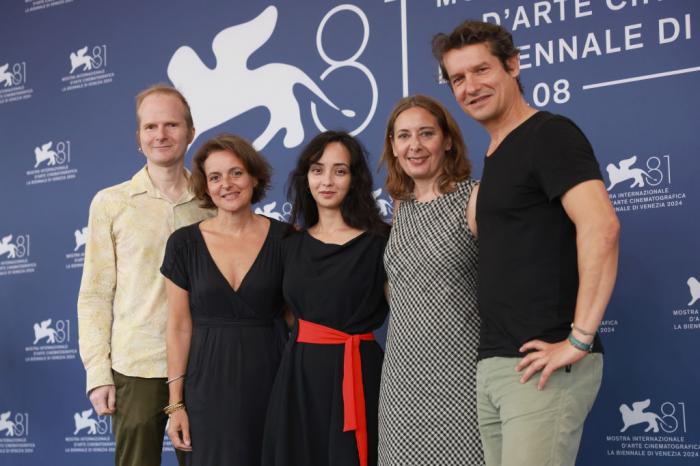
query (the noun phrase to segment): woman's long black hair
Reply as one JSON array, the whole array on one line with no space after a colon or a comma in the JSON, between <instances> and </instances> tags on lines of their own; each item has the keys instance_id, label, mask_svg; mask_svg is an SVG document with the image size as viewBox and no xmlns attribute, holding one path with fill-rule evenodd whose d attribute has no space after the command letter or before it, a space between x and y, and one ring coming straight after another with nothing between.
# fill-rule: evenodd
<instances>
[{"instance_id":1,"label":"woman's long black hair","mask_svg":"<svg viewBox=\"0 0 700 466\"><path fill-rule=\"evenodd\" d=\"M366 151L359 141L344 131L326 131L319 134L310 141L301 152L295 168L290 174L288 183L287 196L293 206L290 223L305 229L315 225L318 221L318 209L309 188L307 175L311 165L321 158L327 145L334 142L341 143L348 151L350 155L351 186L340 207L342 217L346 224L350 227L383 235L387 235L389 231L389 225L382 221L372 193L373 184L372 177L368 164Z\"/></svg>"}]
</instances>

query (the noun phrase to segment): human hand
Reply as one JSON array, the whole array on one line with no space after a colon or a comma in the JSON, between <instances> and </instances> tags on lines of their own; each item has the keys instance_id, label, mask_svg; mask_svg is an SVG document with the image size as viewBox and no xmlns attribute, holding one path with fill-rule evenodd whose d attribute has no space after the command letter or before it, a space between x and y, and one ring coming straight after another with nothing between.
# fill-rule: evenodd
<instances>
[{"instance_id":1,"label":"human hand","mask_svg":"<svg viewBox=\"0 0 700 466\"><path fill-rule=\"evenodd\" d=\"M115 385L104 385L92 389L89 393L89 399L93 407L98 415L109 415L114 414L116 403L116 390Z\"/></svg>"},{"instance_id":2,"label":"human hand","mask_svg":"<svg viewBox=\"0 0 700 466\"><path fill-rule=\"evenodd\" d=\"M565 366L574 364L585 357L587 352L581 350L576 348L566 340L561 341L557 343L547 343L540 340L533 340L524 344L519 350L521 352L532 351L520 360L516 367L516 371L521 372L524 368L525 370L519 382L525 383L536 373L541 371L540 379L537 386L538 390L543 390L551 374L558 369Z\"/></svg>"},{"instance_id":3,"label":"human hand","mask_svg":"<svg viewBox=\"0 0 700 466\"><path fill-rule=\"evenodd\" d=\"M167 433L172 443L175 448L184 451L192 451L189 427L189 421L187 413L185 409L179 409L171 414L167 429Z\"/></svg>"}]
</instances>

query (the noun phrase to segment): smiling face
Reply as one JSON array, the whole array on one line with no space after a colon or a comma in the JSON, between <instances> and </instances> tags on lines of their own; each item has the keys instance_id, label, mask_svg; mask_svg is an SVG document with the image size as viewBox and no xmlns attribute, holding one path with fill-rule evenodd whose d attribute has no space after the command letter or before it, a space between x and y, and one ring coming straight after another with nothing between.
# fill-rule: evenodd
<instances>
[{"instance_id":1,"label":"smiling face","mask_svg":"<svg viewBox=\"0 0 700 466\"><path fill-rule=\"evenodd\" d=\"M254 190L258 183L257 179L250 175L241 159L229 151L215 151L210 153L204 162L204 169L207 185L207 193L216 207L220 210L235 212L245 209L250 209Z\"/></svg>"},{"instance_id":2,"label":"smiling face","mask_svg":"<svg viewBox=\"0 0 700 466\"><path fill-rule=\"evenodd\" d=\"M194 129L188 126L185 117L185 108L181 101L174 96L162 93L155 93L145 97L138 109L139 125L137 131L137 141L139 146L150 164L166 167L175 165L179 163L183 163L187 147L194 137Z\"/></svg>"},{"instance_id":3,"label":"smiling face","mask_svg":"<svg viewBox=\"0 0 700 466\"><path fill-rule=\"evenodd\" d=\"M435 181L442 173L442 169L445 152L451 148L452 143L449 137L445 136L439 125L436 117L427 110L421 107L411 107L398 115L394 123L391 139L393 154L397 159L402 170L415 181L420 180Z\"/></svg>"},{"instance_id":4,"label":"smiling face","mask_svg":"<svg viewBox=\"0 0 700 466\"><path fill-rule=\"evenodd\" d=\"M479 43L452 50L445 53L443 57L443 64L455 97L461 108L470 116L486 127L507 120L509 110L515 106L522 98L516 79L519 74L519 63L517 55L512 57L507 61L510 71L506 70L500 60L491 51L487 43Z\"/></svg>"},{"instance_id":5,"label":"smiling face","mask_svg":"<svg viewBox=\"0 0 700 466\"><path fill-rule=\"evenodd\" d=\"M351 157L347 148L341 142L331 142L325 148L319 160L311 163L307 175L307 179L310 192L316 203L318 208L334 209L339 208L349 191L352 178L350 169Z\"/></svg>"}]
</instances>

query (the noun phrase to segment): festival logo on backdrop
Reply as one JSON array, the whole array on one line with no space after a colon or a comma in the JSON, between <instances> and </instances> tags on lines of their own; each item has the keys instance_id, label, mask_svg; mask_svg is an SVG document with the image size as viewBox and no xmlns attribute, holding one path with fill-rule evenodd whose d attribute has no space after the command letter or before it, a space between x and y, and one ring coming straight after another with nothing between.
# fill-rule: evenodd
<instances>
[{"instance_id":1,"label":"festival logo on backdrop","mask_svg":"<svg viewBox=\"0 0 700 466\"><path fill-rule=\"evenodd\" d=\"M15 424L10 418L12 412L8 411L0 414L0 433L5 432L5 436L15 436Z\"/></svg>"},{"instance_id":2,"label":"festival logo on backdrop","mask_svg":"<svg viewBox=\"0 0 700 466\"><path fill-rule=\"evenodd\" d=\"M25 346L25 362L36 362L55 361L76 360L78 352L72 333L71 319L63 319L55 320L48 318L38 322L34 322L32 326L33 332L30 346Z\"/></svg>"},{"instance_id":3,"label":"festival logo on backdrop","mask_svg":"<svg viewBox=\"0 0 700 466\"><path fill-rule=\"evenodd\" d=\"M608 182L607 189L616 212L640 212L652 209L683 207L686 202L686 192L674 192L672 185L672 157L669 154L645 157L634 155L606 165L606 169Z\"/></svg>"},{"instance_id":4,"label":"festival logo on backdrop","mask_svg":"<svg viewBox=\"0 0 700 466\"><path fill-rule=\"evenodd\" d=\"M61 78L63 85L61 92L68 92L110 84L114 81L115 73L108 70L108 48L106 44L100 44L91 46L85 45L68 53L66 68L68 74Z\"/></svg>"},{"instance_id":5,"label":"festival logo on backdrop","mask_svg":"<svg viewBox=\"0 0 700 466\"><path fill-rule=\"evenodd\" d=\"M29 454L34 453L35 445L29 439L30 432L29 429L29 413L14 412L9 410L0 413L0 455L21 454Z\"/></svg>"},{"instance_id":6,"label":"festival logo on backdrop","mask_svg":"<svg viewBox=\"0 0 700 466\"><path fill-rule=\"evenodd\" d=\"M51 140L34 147L31 168L26 171L27 179L25 183L27 186L73 180L77 177L78 169L71 167L71 140Z\"/></svg>"},{"instance_id":7,"label":"festival logo on backdrop","mask_svg":"<svg viewBox=\"0 0 700 466\"><path fill-rule=\"evenodd\" d=\"M13 63L0 61L0 105L8 103L26 100L31 98L33 94L33 89L26 88L27 78L27 66L26 62L17 62Z\"/></svg>"},{"instance_id":8,"label":"festival logo on backdrop","mask_svg":"<svg viewBox=\"0 0 700 466\"><path fill-rule=\"evenodd\" d=\"M31 238L29 234L7 234L0 236L0 277L12 275L32 273L36 271L37 264L34 262L30 262L31 252Z\"/></svg>"},{"instance_id":9,"label":"festival logo on backdrop","mask_svg":"<svg viewBox=\"0 0 700 466\"><path fill-rule=\"evenodd\" d=\"M278 15L276 7L268 6L260 15L248 22L229 27L219 32L213 39L212 49L216 59L216 66L211 69L204 64L196 51L188 46L180 46L171 57L167 70L168 77L178 89L182 91L189 103L199 131L195 137L256 107L264 107L271 113L267 127L254 139L253 145L259 150L265 147L280 131L284 131L283 145L287 148L298 147L304 140L304 130L301 120L301 107L293 91L296 85L303 85L328 107L348 118L348 125L352 124L357 112L352 109L341 109L306 72L295 66L284 63L270 63L254 69L248 68L247 63L250 56L267 42L274 32ZM356 135L364 129L376 110L377 86L372 72L356 60L364 50L369 32L367 18L362 10L352 5L342 5L331 10L320 24L317 39L317 48L322 57L330 66L320 78L322 82L332 71L346 67L356 68L370 81L372 103L366 119L351 132ZM349 60L333 60L325 54L320 37L328 18L341 10L348 10L359 16L363 24L365 37L362 45ZM311 102L311 113L318 130L325 130L319 118L315 103Z\"/></svg>"},{"instance_id":10,"label":"festival logo on backdrop","mask_svg":"<svg viewBox=\"0 0 700 466\"><path fill-rule=\"evenodd\" d=\"M700 281L696 278L691 276L687 281L687 284L689 288L690 296L690 301L687 306L693 306L700 298Z\"/></svg>"},{"instance_id":11,"label":"festival logo on backdrop","mask_svg":"<svg viewBox=\"0 0 700 466\"><path fill-rule=\"evenodd\" d=\"M618 422L611 422L611 427L619 426L618 430L606 435L605 440L607 444L606 455L610 456L661 457L696 458L700 456L700 445L694 440L695 435L689 427L693 425L688 415L687 403L682 401L671 401L653 402L651 398L647 398L640 400L625 400L619 404L617 416Z\"/></svg>"},{"instance_id":12,"label":"festival logo on backdrop","mask_svg":"<svg viewBox=\"0 0 700 466\"><path fill-rule=\"evenodd\" d=\"M66 261L65 268L70 269L82 268L84 264L85 254L85 245L87 238L88 227L86 226L75 230L73 234L74 244L72 251L65 254Z\"/></svg>"},{"instance_id":13,"label":"festival logo on backdrop","mask_svg":"<svg viewBox=\"0 0 700 466\"><path fill-rule=\"evenodd\" d=\"M696 305L700 300L700 282L696 276L690 276L685 282L685 286L679 282L678 287L678 293L681 297L677 300L678 304L678 308L673 309L671 313L673 321L673 330L677 332L692 331L696 331L700 330L700 310Z\"/></svg>"},{"instance_id":14,"label":"festival logo on backdrop","mask_svg":"<svg viewBox=\"0 0 700 466\"><path fill-rule=\"evenodd\" d=\"M88 409L82 411L74 412L71 427L71 431L72 435L65 437L66 444L63 450L67 453L79 454L82 453L114 453L115 449L115 442L112 435L112 417L96 415L92 409Z\"/></svg>"},{"instance_id":15,"label":"festival logo on backdrop","mask_svg":"<svg viewBox=\"0 0 700 466\"><path fill-rule=\"evenodd\" d=\"M277 209L277 201L264 204L262 207L255 207L255 214L262 215L277 220L284 222L288 222L291 215L292 209L292 204L286 201L282 203L279 211L275 209Z\"/></svg>"},{"instance_id":16,"label":"festival logo on backdrop","mask_svg":"<svg viewBox=\"0 0 700 466\"><path fill-rule=\"evenodd\" d=\"M393 213L393 200L387 193L386 199L382 197L382 188L378 188L372 192L373 197L380 214L384 220L391 220Z\"/></svg>"}]
</instances>

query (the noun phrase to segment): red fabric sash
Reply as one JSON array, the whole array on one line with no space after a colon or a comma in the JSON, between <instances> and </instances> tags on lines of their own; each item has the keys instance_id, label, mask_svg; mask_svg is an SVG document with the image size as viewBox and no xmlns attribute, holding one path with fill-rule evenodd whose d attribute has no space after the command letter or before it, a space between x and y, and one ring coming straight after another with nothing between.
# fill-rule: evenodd
<instances>
[{"instance_id":1,"label":"red fabric sash","mask_svg":"<svg viewBox=\"0 0 700 466\"><path fill-rule=\"evenodd\" d=\"M344 408L344 432L355 431L356 440L360 462L360 466L368 466L368 446L365 403L362 374L360 348L360 341L373 341L374 337L371 332L363 334L351 335L329 327L299 319L297 342L316 344L344 344L344 362L342 387Z\"/></svg>"}]
</instances>

